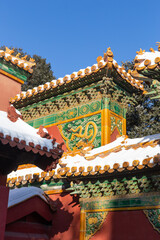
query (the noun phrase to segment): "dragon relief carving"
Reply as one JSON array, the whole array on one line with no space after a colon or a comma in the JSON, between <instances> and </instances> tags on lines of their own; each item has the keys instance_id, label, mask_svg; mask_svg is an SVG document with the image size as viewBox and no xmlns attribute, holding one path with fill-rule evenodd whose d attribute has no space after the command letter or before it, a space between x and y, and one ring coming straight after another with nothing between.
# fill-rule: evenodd
<instances>
[{"instance_id":1,"label":"dragon relief carving","mask_svg":"<svg viewBox=\"0 0 160 240\"><path fill-rule=\"evenodd\" d=\"M79 126L74 129L73 127L67 130L70 135L70 137L68 138L63 134L63 130L61 125L58 126L59 129L62 136L66 142L66 146L69 151L71 151L69 144L70 141L74 141L76 139L74 138L79 138L79 139L78 143L76 143L74 148L72 149L75 149L83 147L83 144L86 142L92 144L95 139L98 131L96 123L92 121L90 121L86 124L85 129L83 126Z\"/></svg>"}]
</instances>

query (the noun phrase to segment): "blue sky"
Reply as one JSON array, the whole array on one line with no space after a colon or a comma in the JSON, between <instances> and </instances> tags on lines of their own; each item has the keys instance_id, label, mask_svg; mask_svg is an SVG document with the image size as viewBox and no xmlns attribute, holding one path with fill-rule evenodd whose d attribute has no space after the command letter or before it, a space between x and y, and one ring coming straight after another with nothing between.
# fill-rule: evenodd
<instances>
[{"instance_id":1,"label":"blue sky","mask_svg":"<svg viewBox=\"0 0 160 240\"><path fill-rule=\"evenodd\" d=\"M160 16L159 12L160 6L160 0L136 0L132 1L126 0L122 1L116 0L111 1L103 0L80 0L29 0L25 1L19 0L0 0L0 7L1 11L0 18L0 46L5 45L23 48L29 54L37 54L47 59L47 62L50 62L53 70L56 77L63 77L68 74L96 63L96 58L104 53L110 45L114 54L114 58L120 65L122 61L133 59L140 48L147 50L151 47L157 50L156 42L160 40Z\"/></svg>"}]
</instances>

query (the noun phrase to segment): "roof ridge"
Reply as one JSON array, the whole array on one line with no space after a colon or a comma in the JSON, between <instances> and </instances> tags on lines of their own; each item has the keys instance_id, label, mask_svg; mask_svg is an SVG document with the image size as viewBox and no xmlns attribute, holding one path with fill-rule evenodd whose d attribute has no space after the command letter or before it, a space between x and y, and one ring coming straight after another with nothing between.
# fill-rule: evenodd
<instances>
[{"instance_id":1,"label":"roof ridge","mask_svg":"<svg viewBox=\"0 0 160 240\"><path fill-rule=\"evenodd\" d=\"M139 160L134 160L131 162L127 161L127 160L120 164L118 161L113 164L113 166L109 165L110 164L102 166L98 164L94 166L91 164L85 168L84 166L79 167L75 166L69 167L60 167L55 169L48 172L44 171L36 172L27 172L21 175L20 175L13 177L12 176L7 179L7 185L10 187L22 185L26 185L26 183L32 180L32 183L37 182L42 182L43 180L48 181L52 179L58 179L71 177L75 177L82 176L80 177L99 175L115 173L121 173L122 171L126 171L130 172L134 170L150 169L155 167L159 167L160 162L160 158L158 154L153 155L155 156L145 158L141 161Z\"/></svg>"},{"instance_id":2,"label":"roof ridge","mask_svg":"<svg viewBox=\"0 0 160 240\"><path fill-rule=\"evenodd\" d=\"M30 61L26 60L27 56L26 54L25 56L20 58L19 55L21 54L19 53L15 56L11 54L14 53L14 47L11 51L7 46L5 51L0 49L0 58L4 58L7 62L10 62L15 65L22 69L23 69L28 72L30 73L34 72L33 71L32 67L36 65L35 60L32 58L29 59L29 60Z\"/></svg>"},{"instance_id":3,"label":"roof ridge","mask_svg":"<svg viewBox=\"0 0 160 240\"><path fill-rule=\"evenodd\" d=\"M29 89L25 92L18 94L13 98L10 99L10 102L13 103L25 98L30 97L37 94L37 93L41 93L45 91L52 89L50 88L55 88L62 85L66 83L66 84L76 80L80 78L82 78L93 73L95 73L106 66L111 70L113 66L116 69L120 76L134 87L143 91L144 91L144 87L140 80L135 79L131 76L129 72L127 73L123 67L119 66L117 62L113 59L113 52L112 52L110 47L109 47L103 57L101 56L97 57L97 63L96 63L91 66L86 67L85 69L81 69L78 71L71 74L67 74L62 78L54 79L51 81L33 88L34 89Z\"/></svg>"},{"instance_id":4,"label":"roof ridge","mask_svg":"<svg viewBox=\"0 0 160 240\"><path fill-rule=\"evenodd\" d=\"M135 52L138 54L135 57L135 62L134 69L138 70L139 71L144 69L145 68L152 67L150 66L155 65L159 63L160 61L160 44L158 41L156 45L158 46L158 51L153 49L154 48L150 48L149 51L142 50L140 47L140 51ZM153 56L156 55L156 56L153 60ZM145 57L142 57L143 56Z\"/></svg>"},{"instance_id":5,"label":"roof ridge","mask_svg":"<svg viewBox=\"0 0 160 240\"><path fill-rule=\"evenodd\" d=\"M160 143L160 134L155 135L150 135L146 137L142 138L132 139L127 138L127 136L121 137L113 142L109 144L111 146L107 149L108 144L102 147L98 147L102 151L96 151L99 149L93 149L88 155L88 149L84 148L85 151L79 150L79 156L77 155L75 161L72 161L75 157L74 153L73 155L65 153L59 161L59 163L55 169L49 172L37 171L37 168L28 168L20 170L19 173L10 174L8 177L8 184L12 184L10 185L11 187L14 183L18 185L22 182L27 183L23 179L29 180L33 179L38 182L43 180L42 178L47 181L51 179L57 179L69 177L88 176L98 175L110 173L116 173L124 171L142 170L142 169L158 167L160 164L160 157L159 153ZM109 160L109 154L112 154L112 159ZM130 159L129 156L132 152L132 156ZM121 154L118 159L117 154ZM141 155L139 154L139 150L141 150ZM99 157L99 159L94 158ZM102 161L99 160L102 158ZM78 154L78 152L75 153Z\"/></svg>"}]
</instances>

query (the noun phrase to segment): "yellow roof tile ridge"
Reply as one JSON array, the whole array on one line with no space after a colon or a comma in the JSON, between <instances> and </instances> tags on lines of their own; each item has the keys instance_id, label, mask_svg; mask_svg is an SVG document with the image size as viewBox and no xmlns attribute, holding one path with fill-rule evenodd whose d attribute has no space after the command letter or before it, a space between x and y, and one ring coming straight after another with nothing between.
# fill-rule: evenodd
<instances>
[{"instance_id":1,"label":"yellow roof tile ridge","mask_svg":"<svg viewBox=\"0 0 160 240\"><path fill-rule=\"evenodd\" d=\"M121 76L123 78L133 86L137 88L138 89L142 89L140 90L144 91L144 87L143 84L140 84L143 82L137 79L132 76L130 71L129 69L127 73L124 68L125 67L120 66L116 61L117 60L113 60L113 65L116 69L117 71Z\"/></svg>"},{"instance_id":2,"label":"yellow roof tile ridge","mask_svg":"<svg viewBox=\"0 0 160 240\"><path fill-rule=\"evenodd\" d=\"M86 170L84 166L76 167L78 166L66 167L58 167L57 169L46 172L42 171L38 172L31 172L31 170L25 172L24 175L18 175L14 177L13 176L9 176L7 180L7 185L10 187L21 185L21 184L24 185L28 183L41 182L44 180L48 181L52 179L56 179L81 176L85 177L86 176L90 175L92 176L98 174L104 174L108 173L111 174L115 172L130 171L137 170L141 170L144 168L152 168L160 165L160 158L159 154L155 154L155 155L151 157L147 157L140 162L139 160L133 160L131 164L127 161L124 161L121 167L118 162L113 164L113 166L108 165L100 166L102 165L88 166L87 165Z\"/></svg>"},{"instance_id":3,"label":"yellow roof tile ridge","mask_svg":"<svg viewBox=\"0 0 160 240\"><path fill-rule=\"evenodd\" d=\"M27 169L18 170L17 173L13 173L9 174L8 179L8 183L10 180L11 186L19 177L19 181L24 178L28 181L34 178L35 180L40 181L44 179L56 178L69 177L85 176L90 175L110 173L117 172L121 172L127 170L131 171L134 170L140 170L144 168L152 168L156 166L160 166L160 156L159 152L160 144L160 134L147 136L142 138L130 139L125 136L119 138L113 142L97 149L92 149L93 146L89 144L85 144L83 149L75 149L75 151L69 152L64 153L63 157L59 160L59 164L57 165L56 169L49 172L43 172L41 169L38 173L36 168L31 167ZM99 157L98 160L94 158ZM108 155L112 154L112 156Z\"/></svg>"},{"instance_id":4,"label":"yellow roof tile ridge","mask_svg":"<svg viewBox=\"0 0 160 240\"><path fill-rule=\"evenodd\" d=\"M6 48L5 52L4 50L0 50L0 58L3 58L7 61L9 61L16 65L20 68L23 68L24 70L29 72L32 73L33 71L32 67L36 65L35 60L32 58L29 59L29 62L27 59L26 61L27 55L21 58L19 56L20 54L15 55L17 56L11 55L14 53L14 49L12 49L12 50L6 47Z\"/></svg>"},{"instance_id":5,"label":"yellow roof tile ridge","mask_svg":"<svg viewBox=\"0 0 160 240\"><path fill-rule=\"evenodd\" d=\"M136 80L139 82L135 82L136 78L135 80L130 74L125 71L123 67L120 67L117 63L113 58L114 57L110 47L109 47L103 57L101 56L97 57L97 63L96 63L91 66L86 67L85 69L81 69L78 71L71 74L67 74L62 78L55 79L50 82L45 83L43 86L41 85L36 88L32 89L32 93L29 93L27 90L26 94L24 94L23 98L24 100L24 96L29 97L30 97L37 94L39 92L43 92L44 90L48 90L52 88L56 88L58 86L62 85L66 83L66 84L77 79L85 77L87 75L89 75L98 71L106 66L109 68L107 69L112 69L112 66L114 66L121 76L124 79L132 85L138 89L144 90L140 80ZM13 98L11 98L10 102L13 103L16 101L21 100L16 96Z\"/></svg>"}]
</instances>

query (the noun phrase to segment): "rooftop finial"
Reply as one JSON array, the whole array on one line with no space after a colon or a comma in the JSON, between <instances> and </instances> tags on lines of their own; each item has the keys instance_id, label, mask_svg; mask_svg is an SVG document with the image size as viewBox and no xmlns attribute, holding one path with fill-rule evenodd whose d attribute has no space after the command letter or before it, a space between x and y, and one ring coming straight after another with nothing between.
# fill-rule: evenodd
<instances>
[{"instance_id":1,"label":"rooftop finial","mask_svg":"<svg viewBox=\"0 0 160 240\"><path fill-rule=\"evenodd\" d=\"M142 50L140 47L140 51L135 52L139 55L142 55L145 51L146 50Z\"/></svg>"},{"instance_id":2,"label":"rooftop finial","mask_svg":"<svg viewBox=\"0 0 160 240\"><path fill-rule=\"evenodd\" d=\"M31 58L28 60L31 62L35 62L35 59Z\"/></svg>"},{"instance_id":3,"label":"rooftop finial","mask_svg":"<svg viewBox=\"0 0 160 240\"><path fill-rule=\"evenodd\" d=\"M11 55L14 51L14 47L12 50L7 47L6 48L5 52Z\"/></svg>"},{"instance_id":4,"label":"rooftop finial","mask_svg":"<svg viewBox=\"0 0 160 240\"><path fill-rule=\"evenodd\" d=\"M104 61L107 61L108 60L108 56L109 57L113 58L113 51L112 53L110 46L109 48L108 46L107 51L108 52L104 53Z\"/></svg>"},{"instance_id":5,"label":"rooftop finial","mask_svg":"<svg viewBox=\"0 0 160 240\"><path fill-rule=\"evenodd\" d=\"M113 52L112 52L110 47L108 48L107 49L107 54L109 57L113 57Z\"/></svg>"},{"instance_id":6,"label":"rooftop finial","mask_svg":"<svg viewBox=\"0 0 160 240\"><path fill-rule=\"evenodd\" d=\"M155 53L154 49L152 48L149 49L150 51Z\"/></svg>"},{"instance_id":7,"label":"rooftop finial","mask_svg":"<svg viewBox=\"0 0 160 240\"><path fill-rule=\"evenodd\" d=\"M27 59L27 55L26 55L20 59L25 60Z\"/></svg>"}]
</instances>

